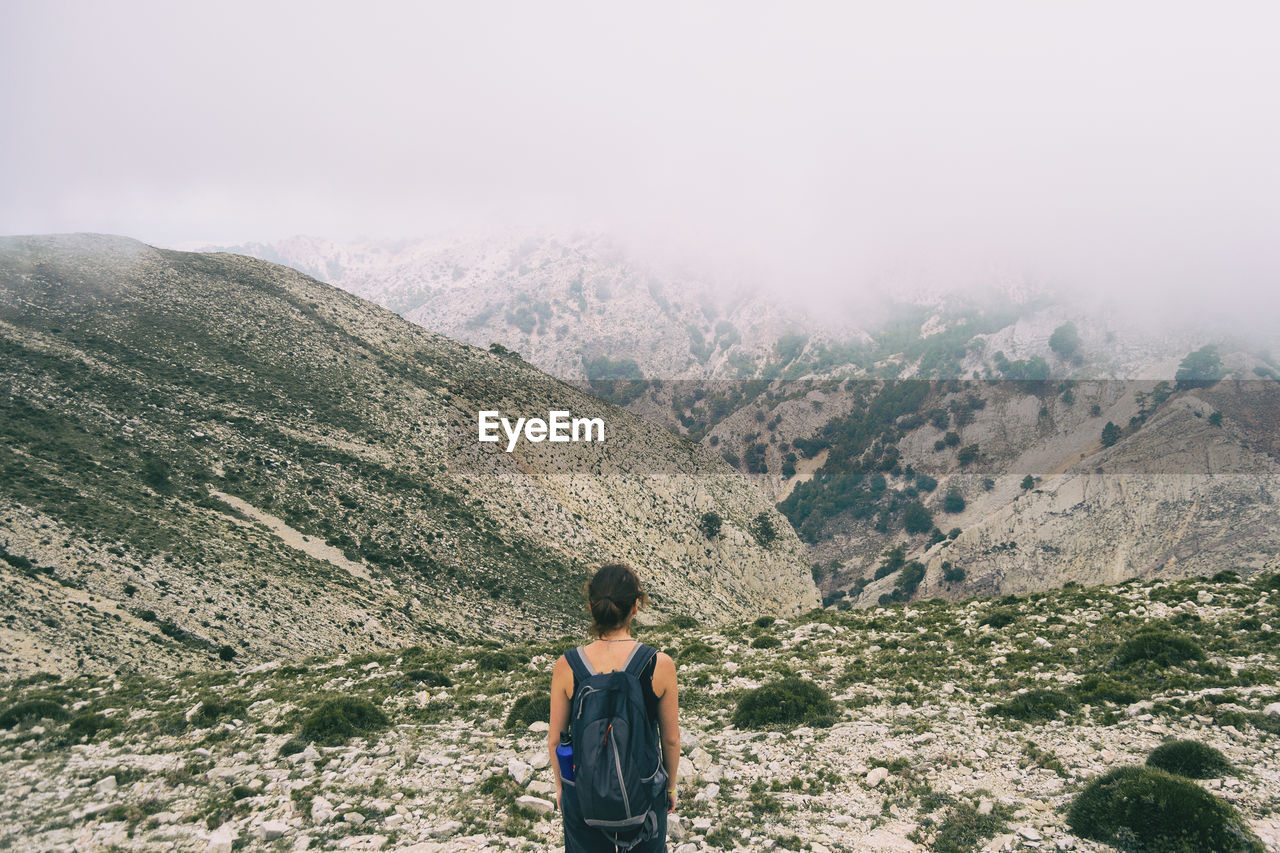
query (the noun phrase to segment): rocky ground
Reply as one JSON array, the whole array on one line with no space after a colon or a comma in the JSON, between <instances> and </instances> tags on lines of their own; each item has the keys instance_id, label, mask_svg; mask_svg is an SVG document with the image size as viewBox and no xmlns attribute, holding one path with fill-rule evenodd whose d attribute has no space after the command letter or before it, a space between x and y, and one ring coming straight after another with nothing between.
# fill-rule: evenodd
<instances>
[{"instance_id":1,"label":"rocky ground","mask_svg":"<svg viewBox=\"0 0 1280 853\"><path fill-rule=\"evenodd\" d=\"M938 601L864 611L813 611L799 618L707 628L685 618L643 629L642 638L674 655L680 671L683 741L681 801L670 831L673 850L906 851L914 850L1111 849L1072 834L1065 813L1088 779L1115 766L1143 763L1153 748L1172 737L1196 740L1220 749L1236 769L1200 784L1232 804L1268 850L1280 850L1280 694L1275 626L1280 626L1280 580L1274 575L1243 581L1226 572L1215 579L1126 584L959 604ZM29 677L5 686L0 698L0 850L553 850L563 844L545 748L545 693L554 659L575 637L519 645L413 647L383 654L274 663L235 672L184 672L172 677ZM835 711L802 724L756 726L734 715L747 692L787 676L811 680L833 697ZM1125 641L1152 630L1177 639L1185 659L1124 661ZM335 696L352 701L349 731L318 709Z\"/></svg>"}]
</instances>

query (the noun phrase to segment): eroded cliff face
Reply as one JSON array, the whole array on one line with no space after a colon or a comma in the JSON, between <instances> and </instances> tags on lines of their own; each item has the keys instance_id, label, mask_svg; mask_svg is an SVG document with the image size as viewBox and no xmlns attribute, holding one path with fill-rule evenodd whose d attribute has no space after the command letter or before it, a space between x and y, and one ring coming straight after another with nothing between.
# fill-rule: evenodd
<instances>
[{"instance_id":1,"label":"eroded cliff face","mask_svg":"<svg viewBox=\"0 0 1280 853\"><path fill-rule=\"evenodd\" d=\"M602 561L632 560L654 592L652 619L690 611L710 620L792 614L818 604L803 545L762 494L711 451L560 382L519 359L472 348L413 325L390 312L282 266L237 256L162 251L122 238L75 236L0 240L0 483L5 667L11 671L174 667L222 654L245 660L394 647L421 639L578 632L586 626L580 585ZM481 408L529 418L562 409L609 424L604 444L521 444L513 453L475 441ZM724 518L724 534L709 542L697 526L707 510ZM772 519L777 535L765 544L746 532L761 513Z\"/></svg>"},{"instance_id":2,"label":"eroded cliff face","mask_svg":"<svg viewBox=\"0 0 1280 853\"><path fill-rule=\"evenodd\" d=\"M1036 427L1043 418L1037 397L1011 395L988 406L968 434L991 453L971 471L957 471L939 479L938 493L956 489L968 499L963 513L941 516L940 524L962 529L954 541L935 544L918 554L929 570L918 596L953 598L1047 590L1071 582L1092 585L1138 578L1210 575L1228 568L1245 574L1280 566L1280 465L1273 456L1259 451L1251 411L1271 411L1277 394L1271 383L1231 383L1174 394L1131 434L1109 447L1100 445L1098 422L1124 422L1153 383L1100 383L1094 396L1105 407L1099 416L1060 419L1053 428ZM892 577L870 583L859 601L865 605L893 587ZM949 583L943 580L943 563L964 569L964 581ZM920 461L925 441L906 441L906 459ZM1032 489L1022 488L1028 473L1036 480Z\"/></svg>"}]
</instances>

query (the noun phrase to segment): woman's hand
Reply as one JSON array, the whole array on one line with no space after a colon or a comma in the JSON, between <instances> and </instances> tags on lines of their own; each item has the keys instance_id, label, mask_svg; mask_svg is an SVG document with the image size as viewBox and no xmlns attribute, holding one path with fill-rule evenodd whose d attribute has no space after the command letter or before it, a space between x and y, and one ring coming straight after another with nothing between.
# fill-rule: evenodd
<instances>
[{"instance_id":1,"label":"woman's hand","mask_svg":"<svg viewBox=\"0 0 1280 853\"><path fill-rule=\"evenodd\" d=\"M677 809L678 797L675 790L668 790L668 814L673 812Z\"/></svg>"}]
</instances>

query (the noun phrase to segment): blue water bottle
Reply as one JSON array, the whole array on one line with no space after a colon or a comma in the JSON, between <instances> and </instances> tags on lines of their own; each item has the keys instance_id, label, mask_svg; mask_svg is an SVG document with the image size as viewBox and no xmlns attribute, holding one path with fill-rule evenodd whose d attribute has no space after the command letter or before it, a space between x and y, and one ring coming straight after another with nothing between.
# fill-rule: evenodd
<instances>
[{"instance_id":1,"label":"blue water bottle","mask_svg":"<svg viewBox=\"0 0 1280 853\"><path fill-rule=\"evenodd\" d=\"M555 752L559 764L561 780L574 781L572 739L569 732L561 732L559 742Z\"/></svg>"}]
</instances>

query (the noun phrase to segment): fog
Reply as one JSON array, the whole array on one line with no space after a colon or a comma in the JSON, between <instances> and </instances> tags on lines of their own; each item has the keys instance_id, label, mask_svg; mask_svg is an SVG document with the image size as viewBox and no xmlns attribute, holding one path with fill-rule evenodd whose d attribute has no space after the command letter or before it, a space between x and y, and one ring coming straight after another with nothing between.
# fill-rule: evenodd
<instances>
[{"instance_id":1,"label":"fog","mask_svg":"<svg viewBox=\"0 0 1280 853\"><path fill-rule=\"evenodd\" d=\"M508 226L604 228L638 245L784 289L810 301L876 288L942 290L972 287L1002 276L1047 282L1069 290L1247 318L1280 314L1280 143L1278 9L1273 3L921 3L833 4L375 3L72 3L7 1L0 9L0 233L101 230L168 245L271 240L302 233L341 239L407 237Z\"/></svg>"}]
</instances>

